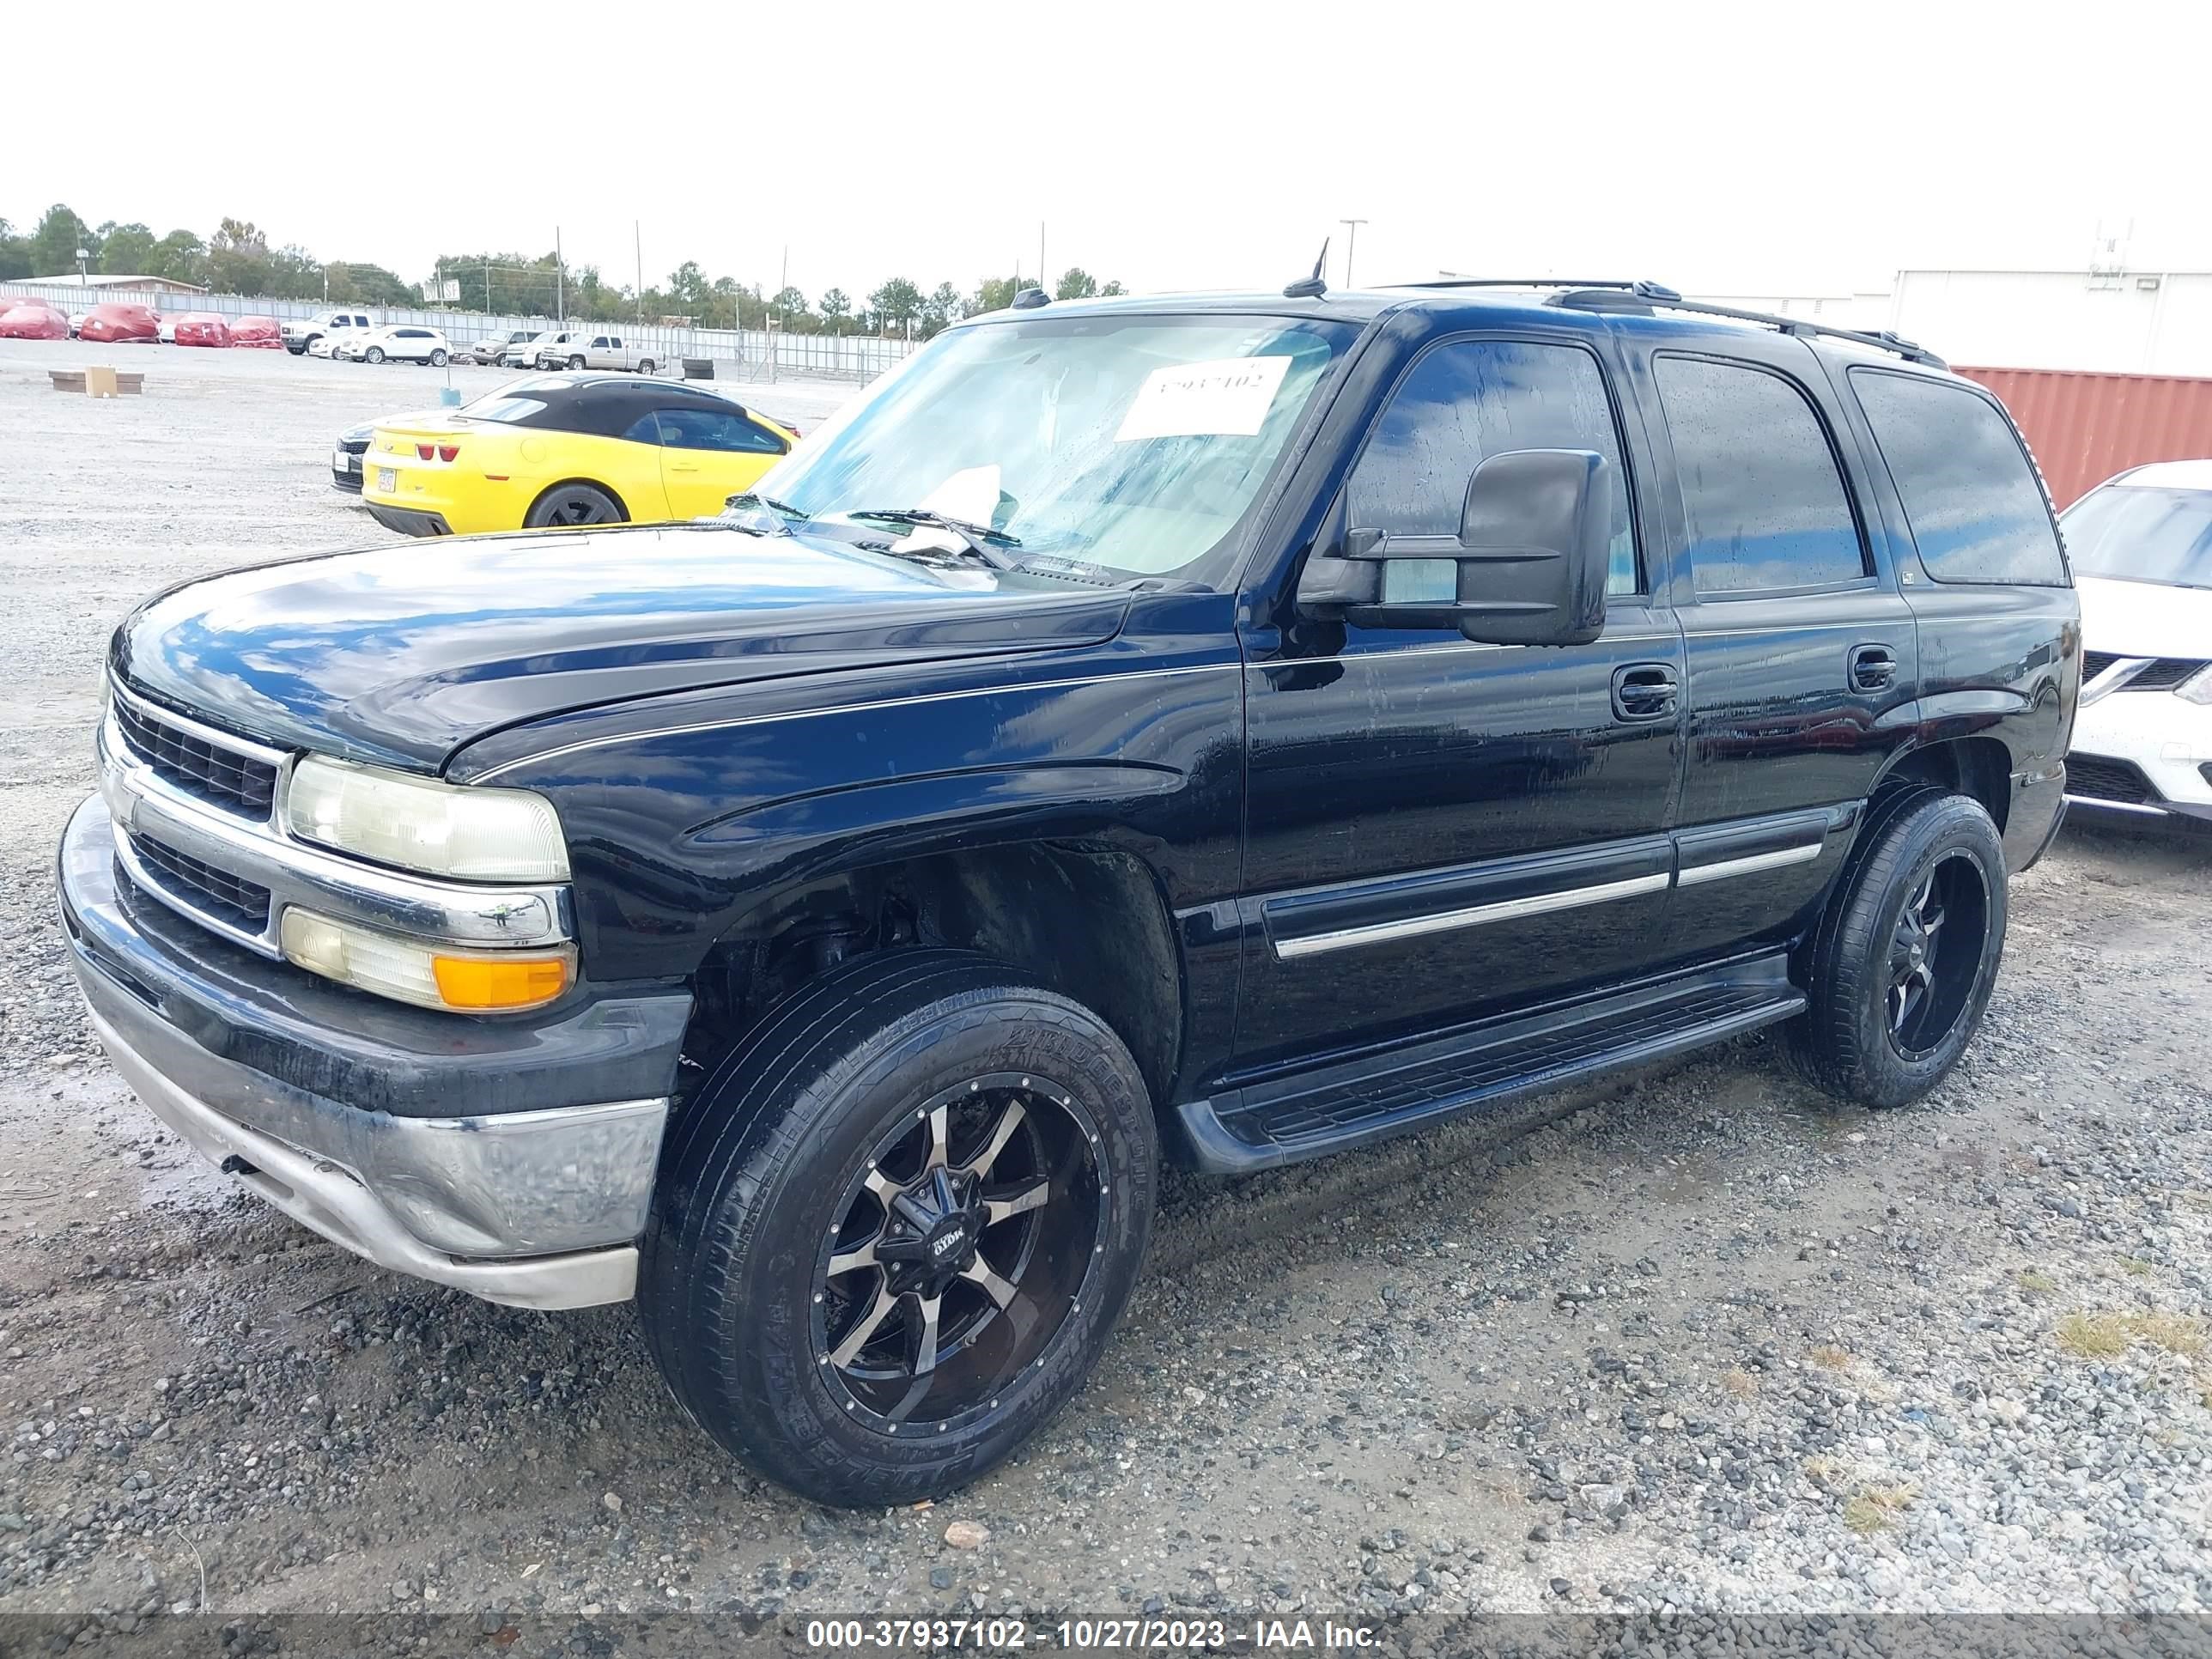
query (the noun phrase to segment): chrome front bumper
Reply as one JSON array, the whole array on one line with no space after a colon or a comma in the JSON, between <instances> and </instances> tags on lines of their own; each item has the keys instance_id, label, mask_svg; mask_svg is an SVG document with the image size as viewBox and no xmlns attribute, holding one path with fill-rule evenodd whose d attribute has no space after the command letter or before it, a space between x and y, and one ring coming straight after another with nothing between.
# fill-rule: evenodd
<instances>
[{"instance_id":1,"label":"chrome front bumper","mask_svg":"<svg viewBox=\"0 0 2212 1659\"><path fill-rule=\"evenodd\" d=\"M90 1023L119 1073L156 1116L196 1151L305 1227L381 1266L508 1305L559 1310L624 1301L635 1295L638 1256L634 1243L556 1255L499 1259L471 1253L556 1238L564 1231L634 1237L642 1225L667 1105L664 1099L489 1118L415 1121L356 1112L307 1098L252 1101L252 1075L237 1067L227 1110L180 1085L93 1005ZM232 1115L241 1110L283 1121L283 1135Z\"/></svg>"},{"instance_id":2,"label":"chrome front bumper","mask_svg":"<svg viewBox=\"0 0 2212 1659\"><path fill-rule=\"evenodd\" d=\"M118 879L119 843L102 800L85 801L65 832L59 860L62 910L73 966L95 1031L121 1074L152 1111L191 1146L302 1224L381 1265L509 1304L544 1308L588 1306L631 1297L668 1107L667 1089L688 999L617 997L533 1022L481 1022L380 1005L200 934ZM361 1103L388 1097L391 1111Z\"/></svg>"}]
</instances>

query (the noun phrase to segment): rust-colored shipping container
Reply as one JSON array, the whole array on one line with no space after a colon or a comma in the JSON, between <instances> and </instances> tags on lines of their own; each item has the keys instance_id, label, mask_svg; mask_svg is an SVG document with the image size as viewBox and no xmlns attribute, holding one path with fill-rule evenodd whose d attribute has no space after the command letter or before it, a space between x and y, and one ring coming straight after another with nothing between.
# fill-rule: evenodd
<instances>
[{"instance_id":1,"label":"rust-colored shipping container","mask_svg":"<svg viewBox=\"0 0 2212 1659\"><path fill-rule=\"evenodd\" d=\"M2080 371L1959 368L1956 372L1991 389L2008 408L2035 455L2057 507L2063 508L2094 486L2127 468L2153 461L2212 458L2212 379Z\"/></svg>"}]
</instances>

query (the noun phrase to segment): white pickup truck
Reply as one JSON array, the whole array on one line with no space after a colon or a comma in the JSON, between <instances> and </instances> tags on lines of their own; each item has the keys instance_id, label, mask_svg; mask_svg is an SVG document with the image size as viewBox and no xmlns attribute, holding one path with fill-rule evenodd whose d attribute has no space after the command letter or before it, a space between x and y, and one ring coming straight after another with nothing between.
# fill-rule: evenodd
<instances>
[{"instance_id":1,"label":"white pickup truck","mask_svg":"<svg viewBox=\"0 0 2212 1659\"><path fill-rule=\"evenodd\" d=\"M368 313L357 311L326 310L305 321L289 319L283 322L281 330L283 344L292 355L303 355L319 339L356 331L364 332L374 326Z\"/></svg>"},{"instance_id":2,"label":"white pickup truck","mask_svg":"<svg viewBox=\"0 0 2212 1659\"><path fill-rule=\"evenodd\" d=\"M652 374L659 362L652 347L625 340L623 335L610 331L571 331L553 341L539 341L538 366L549 368L613 370Z\"/></svg>"}]
</instances>

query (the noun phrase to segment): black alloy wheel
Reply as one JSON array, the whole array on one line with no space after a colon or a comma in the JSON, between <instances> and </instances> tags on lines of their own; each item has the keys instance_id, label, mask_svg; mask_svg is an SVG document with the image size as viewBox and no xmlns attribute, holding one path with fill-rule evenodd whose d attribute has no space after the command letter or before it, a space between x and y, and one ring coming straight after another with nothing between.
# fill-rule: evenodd
<instances>
[{"instance_id":1,"label":"black alloy wheel","mask_svg":"<svg viewBox=\"0 0 2212 1659\"><path fill-rule=\"evenodd\" d=\"M1988 878L1978 861L1961 852L1940 857L1902 907L1892 937L1887 1010L1890 1040L1904 1059L1919 1059L1934 1051L1951 1032L1966 1006L1984 951L1989 911Z\"/></svg>"},{"instance_id":2,"label":"black alloy wheel","mask_svg":"<svg viewBox=\"0 0 2212 1659\"><path fill-rule=\"evenodd\" d=\"M1793 975L1807 993L1808 1006L1790 1031L1792 1053L1812 1080L1841 1098L1878 1108L1903 1105L1928 1092L1956 1063L1983 1017L2001 963L2008 908L2002 841L1987 811L1973 799L1926 785L1900 785L1886 791L1870 804L1826 907L1793 962Z\"/></svg>"},{"instance_id":3,"label":"black alloy wheel","mask_svg":"<svg viewBox=\"0 0 2212 1659\"><path fill-rule=\"evenodd\" d=\"M1096 1267L1108 1191L1092 1152L1099 1134L1071 1091L1055 1081L1032 1075L990 1074L945 1091L885 1136L849 1183L816 1267L814 1356L851 1413L886 1432L944 1432L989 1412L1079 1305Z\"/></svg>"},{"instance_id":4,"label":"black alloy wheel","mask_svg":"<svg viewBox=\"0 0 2212 1659\"><path fill-rule=\"evenodd\" d=\"M533 506L526 521L526 527L535 528L593 526L624 522L624 516L617 502L604 490L585 483L568 483L551 489Z\"/></svg>"},{"instance_id":5,"label":"black alloy wheel","mask_svg":"<svg viewBox=\"0 0 2212 1659\"><path fill-rule=\"evenodd\" d=\"M1149 1233L1160 1155L1153 1107L1141 1071L1115 1030L1091 1010L1025 980L1019 969L969 951L915 946L864 955L838 965L787 997L730 1048L671 1116L639 1265L638 1316L653 1355L678 1404L717 1443L758 1471L821 1503L855 1507L911 1503L953 1491L1016 1452L1077 1393L1105 1348L1138 1274Z\"/></svg>"}]
</instances>

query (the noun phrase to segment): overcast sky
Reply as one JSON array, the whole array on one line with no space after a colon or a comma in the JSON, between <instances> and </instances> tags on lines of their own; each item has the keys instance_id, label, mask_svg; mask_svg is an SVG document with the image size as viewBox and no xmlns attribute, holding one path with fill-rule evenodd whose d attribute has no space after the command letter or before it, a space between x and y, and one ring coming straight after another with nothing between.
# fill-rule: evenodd
<instances>
[{"instance_id":1,"label":"overcast sky","mask_svg":"<svg viewBox=\"0 0 2212 1659\"><path fill-rule=\"evenodd\" d=\"M1121 0L1086 6L640 6L629 28L606 6L471 4L333 12L234 3L201 21L109 0L93 25L48 29L52 65L15 64L0 103L0 215L26 228L55 200L87 216L207 232L228 213L328 258L375 261L416 280L441 252L550 249L558 224L568 260L633 281L632 220L641 221L648 283L684 259L774 289L787 245L790 279L812 299L834 284L857 296L892 274L970 289L982 275L1036 270L1040 221L1053 273L1073 263L1139 289L1277 284L1309 267L1324 235L1341 282L1346 216L1360 216L1356 273L1369 283L1461 273L1652 277L1712 295L1883 289L1898 266L2082 266L2098 227L2132 231L2131 264L2212 268L2203 92L2212 6L1850 5L1527 3L1505 12L1455 0L1241 5Z\"/></svg>"}]
</instances>

